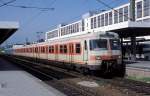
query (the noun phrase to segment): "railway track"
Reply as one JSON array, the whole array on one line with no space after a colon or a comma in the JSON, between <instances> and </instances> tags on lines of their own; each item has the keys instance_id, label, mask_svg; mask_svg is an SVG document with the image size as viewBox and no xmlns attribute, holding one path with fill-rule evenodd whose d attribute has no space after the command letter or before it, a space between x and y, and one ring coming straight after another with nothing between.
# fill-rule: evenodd
<instances>
[{"instance_id":1,"label":"railway track","mask_svg":"<svg viewBox=\"0 0 150 96\"><path fill-rule=\"evenodd\" d=\"M127 79L120 78L106 79L94 76L89 75L85 76L77 72L71 71L53 66L40 64L40 63L33 62L26 60L24 60L19 58L13 57L13 61L17 61L22 66L28 69L38 73L38 74L42 75L42 78L50 78L45 80L46 83L58 89L63 92L69 96L99 96L103 95L108 96L145 96L150 95L150 84L145 83L131 80ZM93 81L99 84L100 85L99 88L88 88L84 86L78 85L77 82L73 82L75 81ZM110 92L109 94L107 93ZM107 90L104 90L105 89Z\"/></svg>"}]
</instances>

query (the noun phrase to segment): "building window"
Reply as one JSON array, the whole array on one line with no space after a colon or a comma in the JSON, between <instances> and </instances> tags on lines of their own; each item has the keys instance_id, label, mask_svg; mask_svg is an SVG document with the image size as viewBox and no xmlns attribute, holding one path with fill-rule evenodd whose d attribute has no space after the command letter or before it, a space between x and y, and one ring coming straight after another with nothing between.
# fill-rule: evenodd
<instances>
[{"instance_id":1,"label":"building window","mask_svg":"<svg viewBox=\"0 0 150 96\"><path fill-rule=\"evenodd\" d=\"M138 2L137 2L136 6L137 4L137 10L136 8L137 12L137 18L141 18L142 16L142 1Z\"/></svg>"},{"instance_id":2,"label":"building window","mask_svg":"<svg viewBox=\"0 0 150 96\"><path fill-rule=\"evenodd\" d=\"M144 0L144 16L149 16L150 14L150 0Z\"/></svg>"},{"instance_id":3,"label":"building window","mask_svg":"<svg viewBox=\"0 0 150 96\"><path fill-rule=\"evenodd\" d=\"M81 51L81 45L80 44L76 44L76 53L80 53Z\"/></svg>"},{"instance_id":4,"label":"building window","mask_svg":"<svg viewBox=\"0 0 150 96\"><path fill-rule=\"evenodd\" d=\"M100 27L100 16L98 16L98 27Z\"/></svg>"},{"instance_id":5,"label":"building window","mask_svg":"<svg viewBox=\"0 0 150 96\"><path fill-rule=\"evenodd\" d=\"M72 25L70 25L70 35L72 32Z\"/></svg>"},{"instance_id":6,"label":"building window","mask_svg":"<svg viewBox=\"0 0 150 96\"><path fill-rule=\"evenodd\" d=\"M102 14L101 17L101 26L104 26L104 14Z\"/></svg>"},{"instance_id":7,"label":"building window","mask_svg":"<svg viewBox=\"0 0 150 96\"><path fill-rule=\"evenodd\" d=\"M82 31L84 31L84 25L85 27L84 21L83 19L82 22Z\"/></svg>"},{"instance_id":8,"label":"building window","mask_svg":"<svg viewBox=\"0 0 150 96\"><path fill-rule=\"evenodd\" d=\"M113 24L112 23L112 12L109 12L109 25Z\"/></svg>"},{"instance_id":9,"label":"building window","mask_svg":"<svg viewBox=\"0 0 150 96\"><path fill-rule=\"evenodd\" d=\"M55 31L48 32L47 35L47 39L52 39L50 38L58 37L58 30L53 30ZM61 36L63 34L63 30L61 28Z\"/></svg>"},{"instance_id":10,"label":"building window","mask_svg":"<svg viewBox=\"0 0 150 96\"><path fill-rule=\"evenodd\" d=\"M114 13L114 24L117 23L118 23L118 10L115 10Z\"/></svg>"},{"instance_id":11,"label":"building window","mask_svg":"<svg viewBox=\"0 0 150 96\"><path fill-rule=\"evenodd\" d=\"M123 8L120 8L119 11L119 22L123 22Z\"/></svg>"},{"instance_id":12,"label":"building window","mask_svg":"<svg viewBox=\"0 0 150 96\"><path fill-rule=\"evenodd\" d=\"M124 21L128 21L128 16L129 18L128 13L128 6L124 7Z\"/></svg>"},{"instance_id":13,"label":"building window","mask_svg":"<svg viewBox=\"0 0 150 96\"><path fill-rule=\"evenodd\" d=\"M77 28L77 32L79 32L79 23L77 23L76 28Z\"/></svg>"},{"instance_id":14,"label":"building window","mask_svg":"<svg viewBox=\"0 0 150 96\"><path fill-rule=\"evenodd\" d=\"M98 27L96 26L97 24L96 20L97 22L96 17L94 17L94 28Z\"/></svg>"},{"instance_id":15,"label":"building window","mask_svg":"<svg viewBox=\"0 0 150 96\"><path fill-rule=\"evenodd\" d=\"M70 35L71 31L71 26L67 27L69 28L69 31L68 31Z\"/></svg>"},{"instance_id":16,"label":"building window","mask_svg":"<svg viewBox=\"0 0 150 96\"><path fill-rule=\"evenodd\" d=\"M93 29L94 21L93 17L92 19L91 17L91 29Z\"/></svg>"},{"instance_id":17,"label":"building window","mask_svg":"<svg viewBox=\"0 0 150 96\"><path fill-rule=\"evenodd\" d=\"M109 25L108 24L108 13L106 13L105 16L105 26Z\"/></svg>"}]
</instances>

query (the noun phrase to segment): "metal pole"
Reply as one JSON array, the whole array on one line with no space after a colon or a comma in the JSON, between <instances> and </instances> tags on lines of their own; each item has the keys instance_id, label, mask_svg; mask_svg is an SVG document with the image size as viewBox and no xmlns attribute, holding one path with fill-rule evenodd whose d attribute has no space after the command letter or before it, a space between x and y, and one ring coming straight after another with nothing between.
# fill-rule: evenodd
<instances>
[{"instance_id":1,"label":"metal pole","mask_svg":"<svg viewBox=\"0 0 150 96\"><path fill-rule=\"evenodd\" d=\"M131 51L132 49L131 53L132 51L131 56L131 58L134 62L136 59L136 36L131 36ZM130 21L135 22L135 0L130 0Z\"/></svg>"},{"instance_id":2,"label":"metal pole","mask_svg":"<svg viewBox=\"0 0 150 96\"><path fill-rule=\"evenodd\" d=\"M123 37L121 37L121 45L122 57L122 65L123 63L124 54L123 45Z\"/></svg>"}]
</instances>

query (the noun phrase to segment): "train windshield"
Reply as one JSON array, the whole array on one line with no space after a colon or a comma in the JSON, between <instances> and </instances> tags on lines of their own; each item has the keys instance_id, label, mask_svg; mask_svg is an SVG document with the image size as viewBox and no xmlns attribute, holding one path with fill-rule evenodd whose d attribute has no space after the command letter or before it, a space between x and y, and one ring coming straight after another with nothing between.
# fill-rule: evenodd
<instances>
[{"instance_id":1,"label":"train windshield","mask_svg":"<svg viewBox=\"0 0 150 96\"><path fill-rule=\"evenodd\" d=\"M110 45L112 50L121 50L121 45L119 39L110 39Z\"/></svg>"},{"instance_id":2,"label":"train windshield","mask_svg":"<svg viewBox=\"0 0 150 96\"><path fill-rule=\"evenodd\" d=\"M90 40L90 50L98 51L101 50L107 50L108 49L107 46L107 39L93 39L95 40Z\"/></svg>"}]
</instances>

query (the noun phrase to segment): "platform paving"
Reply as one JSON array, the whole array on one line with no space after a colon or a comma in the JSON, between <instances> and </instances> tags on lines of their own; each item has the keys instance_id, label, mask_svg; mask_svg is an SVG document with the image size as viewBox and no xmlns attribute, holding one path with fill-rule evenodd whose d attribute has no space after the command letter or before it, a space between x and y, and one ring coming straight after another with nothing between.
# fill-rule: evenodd
<instances>
[{"instance_id":1,"label":"platform paving","mask_svg":"<svg viewBox=\"0 0 150 96\"><path fill-rule=\"evenodd\" d=\"M0 59L0 96L65 96L65 95L52 87L46 84L37 78L26 72L20 68L1 58Z\"/></svg>"}]
</instances>

